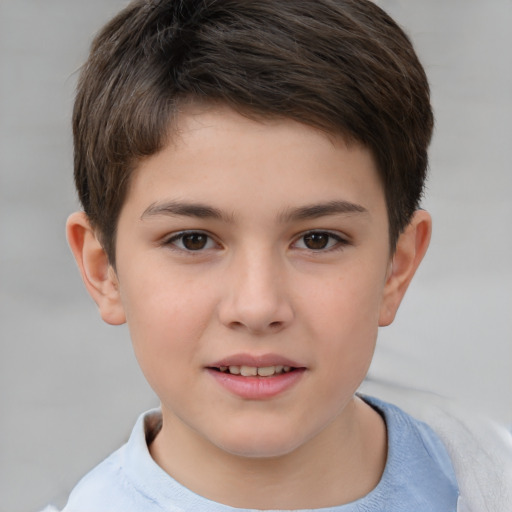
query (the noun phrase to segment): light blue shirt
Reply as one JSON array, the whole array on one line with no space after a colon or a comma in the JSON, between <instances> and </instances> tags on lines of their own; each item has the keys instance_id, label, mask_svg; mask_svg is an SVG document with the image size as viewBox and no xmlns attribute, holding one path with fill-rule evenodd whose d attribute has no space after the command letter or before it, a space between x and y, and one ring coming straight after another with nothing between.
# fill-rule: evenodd
<instances>
[{"instance_id":1,"label":"light blue shirt","mask_svg":"<svg viewBox=\"0 0 512 512\"><path fill-rule=\"evenodd\" d=\"M386 422L388 434L388 455L384 472L378 486L366 496L350 504L315 510L321 512L455 512L457 507L458 490L454 472L448 454L436 434L425 424L414 419L396 407L374 398L361 397L382 414ZM229 512L249 512L248 510L230 507L205 499L181 485L159 467L152 459L147 446L145 427L149 419L160 413L157 409L143 415L138 419L128 443L115 452L83 478L73 491L63 512Z\"/></svg>"}]
</instances>

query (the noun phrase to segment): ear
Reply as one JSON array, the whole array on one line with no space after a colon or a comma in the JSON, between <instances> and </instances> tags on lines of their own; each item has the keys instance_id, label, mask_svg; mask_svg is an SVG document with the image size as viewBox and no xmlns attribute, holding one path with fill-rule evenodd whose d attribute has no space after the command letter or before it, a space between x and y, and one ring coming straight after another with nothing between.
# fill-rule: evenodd
<instances>
[{"instance_id":1,"label":"ear","mask_svg":"<svg viewBox=\"0 0 512 512\"><path fill-rule=\"evenodd\" d=\"M89 293L97 305L103 320L109 324L114 325L123 324L126 320L121 300L117 277L113 267L109 264L108 257L98 239L94 230L90 224L87 215L83 212L75 212L68 218L66 226L68 242L78 265L84 283Z\"/></svg>"},{"instance_id":2,"label":"ear","mask_svg":"<svg viewBox=\"0 0 512 512\"><path fill-rule=\"evenodd\" d=\"M384 290L379 319L379 326L386 326L392 323L394 319L399 306L412 279L427 250L430 241L432 226L432 222L429 213L423 210L418 210L414 214L409 224L399 237L396 249L391 262Z\"/></svg>"}]
</instances>

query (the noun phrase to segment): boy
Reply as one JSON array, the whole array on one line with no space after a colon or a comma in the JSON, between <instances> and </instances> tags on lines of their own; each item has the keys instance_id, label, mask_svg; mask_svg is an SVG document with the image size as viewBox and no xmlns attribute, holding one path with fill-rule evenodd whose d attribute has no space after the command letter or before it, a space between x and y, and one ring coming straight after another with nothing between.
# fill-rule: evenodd
<instances>
[{"instance_id":1,"label":"boy","mask_svg":"<svg viewBox=\"0 0 512 512\"><path fill-rule=\"evenodd\" d=\"M127 322L140 366L161 401L161 409L141 416L128 443L84 478L72 493L65 511L192 510L226 511L236 509L368 511L456 511L459 489L448 453L435 432L390 404L355 394L370 364L379 327L390 324L430 241L431 219L419 208L433 123L427 79L407 37L385 13L366 0L134 1L102 30L94 43L80 79L74 113L75 179L84 211L71 215L67 227L69 241L86 285L105 321L115 325Z\"/></svg>"}]
</instances>

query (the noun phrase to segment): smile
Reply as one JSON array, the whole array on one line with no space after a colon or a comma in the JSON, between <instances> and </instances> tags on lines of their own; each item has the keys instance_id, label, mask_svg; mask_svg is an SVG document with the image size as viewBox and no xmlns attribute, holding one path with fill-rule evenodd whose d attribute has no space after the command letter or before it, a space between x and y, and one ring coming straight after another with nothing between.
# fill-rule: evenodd
<instances>
[{"instance_id":1,"label":"smile","mask_svg":"<svg viewBox=\"0 0 512 512\"><path fill-rule=\"evenodd\" d=\"M257 376L262 377L271 377L275 375L292 372L293 368L289 366L280 365L272 366L264 366L264 367L229 365L231 366L221 366L216 368L219 372L226 373L233 375L240 375L244 377L253 377Z\"/></svg>"},{"instance_id":2,"label":"smile","mask_svg":"<svg viewBox=\"0 0 512 512\"><path fill-rule=\"evenodd\" d=\"M256 358L245 357L245 364L233 361L223 361L205 368L210 376L218 385L229 393L245 400L267 400L279 396L299 384L308 370L300 365L291 365L292 361L282 360L273 363Z\"/></svg>"}]
</instances>

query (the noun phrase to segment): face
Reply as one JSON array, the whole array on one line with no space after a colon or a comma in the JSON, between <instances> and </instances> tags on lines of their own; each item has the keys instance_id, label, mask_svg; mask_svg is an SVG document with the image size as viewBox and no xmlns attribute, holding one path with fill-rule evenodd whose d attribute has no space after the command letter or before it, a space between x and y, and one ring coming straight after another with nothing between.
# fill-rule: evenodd
<instances>
[{"instance_id":1,"label":"face","mask_svg":"<svg viewBox=\"0 0 512 512\"><path fill-rule=\"evenodd\" d=\"M384 194L371 154L365 149L290 120L257 122L241 116L226 108L184 111L178 124L179 134L161 152L142 161L135 172L119 221L116 248L116 280L123 312L128 323L138 361L146 377L161 400L165 426L184 443L200 442L228 453L253 457L279 456L293 451L328 431L328 426L343 424L352 410L349 405L370 364L384 305L384 292L390 267L387 215Z\"/></svg>"}]
</instances>

